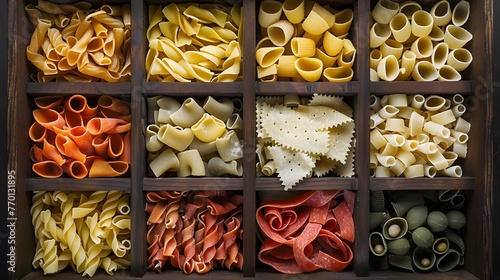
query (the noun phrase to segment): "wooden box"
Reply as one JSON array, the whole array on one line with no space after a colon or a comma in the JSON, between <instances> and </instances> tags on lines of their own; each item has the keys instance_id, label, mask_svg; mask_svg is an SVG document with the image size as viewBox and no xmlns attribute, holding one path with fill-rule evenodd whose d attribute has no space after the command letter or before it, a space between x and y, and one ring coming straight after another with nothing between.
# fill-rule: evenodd
<instances>
[{"instance_id":1,"label":"wooden box","mask_svg":"<svg viewBox=\"0 0 500 280\"><path fill-rule=\"evenodd\" d=\"M9 18L8 35L9 43L8 170L15 172L16 199L16 272L15 279L38 279L43 276L42 270L34 270L31 264L35 249L34 236L30 213L31 196L35 190L69 191L122 190L131 194L132 237L131 269L110 276L98 271L95 279L130 278L159 279L164 277L173 278L236 279L245 277L263 279L281 278L285 279L350 279L361 277L392 279L419 279L424 276L428 279L489 279L492 269L491 199L492 195L492 117L493 113L492 78L492 36L493 0L470 1L471 11L466 27L474 37L468 48L472 53L474 60L458 82L371 82L369 76L369 45L370 11L378 1L372 0L317 1L323 4L351 8L354 12L354 21L349 35L357 50L357 57L354 66L354 79L348 83L309 82L257 82L256 75L255 48L258 35L257 13L261 1L241 0L216 1L118 0L99 1L89 0L96 5L107 3L130 3L132 14L132 77L130 82L112 83L31 83L29 76L36 69L27 61L25 52L33 30L24 10L25 5L36 1L9 1ZM256 96L283 95L290 93L309 96L315 93L333 94L344 97L354 109L356 127L355 176L351 178L326 177L306 179L294 187L292 191L349 189L356 193L356 207L354 215L356 234L353 265L341 272L318 272L296 276L282 275L263 265L257 259L259 243L256 233L255 215L259 192L282 191L278 178L257 177L255 169L255 112ZM129 176L112 179L73 179L69 178L47 179L37 177L31 170L29 151L31 144L27 131L32 122L33 98L38 96L53 95L69 96L77 93L89 96L112 95L130 100L132 108L132 160ZM370 95L381 96L393 93L420 93L426 96L433 94L448 96L458 93L465 95L472 129L470 135L468 155L462 164L464 176L460 178L420 178L416 179L396 178L371 178L369 167L369 113ZM201 189L242 191L244 198L244 234L243 247L245 260L242 272L216 270L202 276L186 275L179 271L165 271L160 274L147 270L145 192L159 190L196 190ZM425 190L462 189L467 197L466 254L463 268L444 273L414 274L391 270L369 271L368 228L370 190ZM244 140L243 178L149 178L147 174L144 131L146 124L146 98L155 95L182 97L237 97L243 100ZM243 6L243 80L230 83L155 83L146 81L144 68L145 56L148 49L145 33L148 26L147 15L149 5L167 4L173 2L215 2L230 5L239 4ZM82 276L70 270L65 270L50 279L76 279ZM421 5L429 8L438 0L417 0ZM449 0L454 5L459 1ZM65 3L74 1L58 0Z\"/></svg>"}]
</instances>

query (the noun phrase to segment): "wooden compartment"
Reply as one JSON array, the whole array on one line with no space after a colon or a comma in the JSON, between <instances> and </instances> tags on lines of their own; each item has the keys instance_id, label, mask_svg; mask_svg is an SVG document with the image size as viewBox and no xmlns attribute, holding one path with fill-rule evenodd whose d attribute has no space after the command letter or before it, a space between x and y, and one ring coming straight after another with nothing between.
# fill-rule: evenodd
<instances>
[{"instance_id":1,"label":"wooden compartment","mask_svg":"<svg viewBox=\"0 0 500 280\"><path fill-rule=\"evenodd\" d=\"M25 51L33 30L24 10L25 5L36 1L21 1L9 1L9 65L8 144L9 154L8 169L16 172L16 204L17 208L16 243L16 279L37 279L43 276L43 271L33 269L31 263L35 250L34 236L29 207L33 190L122 190L131 194L132 242L131 270L115 272L115 279L125 277L155 279L166 277L180 278L235 279L247 277L262 279L270 279L284 276L259 263L257 256L259 246L255 218L259 192L280 191L282 187L277 178L257 178L255 168L255 110L256 96L295 94L311 97L314 92L343 96L353 108L356 127L355 176L351 178L326 177L306 179L292 190L335 189L348 189L356 192L356 207L354 215L356 230L353 265L340 273L319 272L295 276L316 279L350 279L365 277L385 279L420 278L489 279L492 269L491 195L493 184L492 117L493 113L492 78L492 37L493 1L470 1L471 13L466 27L475 37L467 46L474 58L471 66L464 72L462 82L369 82L369 46L370 10L375 6L376 0L317 1L323 4L352 8L355 16L349 35L357 50L353 80L347 83L309 82L258 82L256 76L255 46L258 38L256 14L261 1L240 0L230 1L187 1L149 0L143 1L109 0L104 3L130 3L132 14L132 73L130 82L112 83L34 83L28 78L35 68L27 61ZM77 95L116 95L132 101L132 162L129 176L115 179L44 179L33 176L28 152L31 144L27 132L32 121L31 114L33 97L49 95ZM472 125L467 159L463 162L464 178L407 179L403 178L371 178L369 168L369 103L371 93L381 96L393 93L414 93L448 95L459 93L464 95L471 113L468 118ZM241 272L216 270L202 276L186 275L179 271L165 271L161 274L147 271L145 192L160 190L197 190L202 189L228 189L242 191L244 198L243 226L244 230L243 251L245 261ZM464 190L467 196L466 255L464 268L445 273L415 274L393 271L370 271L368 263L369 254L368 243L369 190L415 190L428 189L437 190L450 188ZM156 95L202 98L211 95L222 97L240 97L243 103L244 145L243 178L166 178L156 179L147 177L144 131L147 124L145 98ZM237 3L243 5L243 80L230 83L167 83L147 82L144 68L145 56L148 48L145 33L148 26L147 17L149 5L192 2L231 4ZM79 274L69 270L50 276L55 279L80 278ZM416 1L426 7L432 6L438 0L421 0ZM114 278L101 271L94 278L110 279ZM91 0L96 6L103 2ZM454 5L459 0L449 0Z\"/></svg>"}]
</instances>

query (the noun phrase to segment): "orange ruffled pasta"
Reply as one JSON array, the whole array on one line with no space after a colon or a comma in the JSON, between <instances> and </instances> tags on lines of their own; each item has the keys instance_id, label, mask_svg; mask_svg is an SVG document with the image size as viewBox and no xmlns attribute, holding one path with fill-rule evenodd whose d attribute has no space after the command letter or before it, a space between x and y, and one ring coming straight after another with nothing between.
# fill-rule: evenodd
<instances>
[{"instance_id":1,"label":"orange ruffled pasta","mask_svg":"<svg viewBox=\"0 0 500 280\"><path fill-rule=\"evenodd\" d=\"M95 177L116 177L127 173L130 162L130 107L127 102L110 96L101 96L95 105L89 105L89 100L81 95L75 95L67 98L52 96L39 97L35 98L35 103L39 108L33 111L35 121L30 127L29 136L35 143L30 150L30 157L34 163L32 169L39 176L49 178L56 178L65 173L74 178ZM113 117L105 117L111 113Z\"/></svg>"},{"instance_id":2,"label":"orange ruffled pasta","mask_svg":"<svg viewBox=\"0 0 500 280\"><path fill-rule=\"evenodd\" d=\"M186 274L196 273L203 274L217 267L229 269L242 269L243 257L241 248L242 236L242 207L243 197L236 193L221 191L178 192L170 191L163 191L161 192L149 192L146 196L147 201L146 210L149 214L147 238L148 246L148 269L160 272L166 266L182 270Z\"/></svg>"}]
</instances>

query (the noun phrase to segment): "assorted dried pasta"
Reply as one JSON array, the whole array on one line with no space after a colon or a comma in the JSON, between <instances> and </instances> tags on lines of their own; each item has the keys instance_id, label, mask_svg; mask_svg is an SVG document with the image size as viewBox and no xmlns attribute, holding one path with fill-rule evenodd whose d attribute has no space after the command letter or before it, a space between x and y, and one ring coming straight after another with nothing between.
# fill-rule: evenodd
<instances>
[{"instance_id":1,"label":"assorted dried pasta","mask_svg":"<svg viewBox=\"0 0 500 280\"><path fill-rule=\"evenodd\" d=\"M334 82L347 82L352 80L354 73L352 68L356 57L356 49L351 40L347 38L354 15L353 10L349 8L341 10L336 10L328 5L322 5L316 1L294 0L286 0L282 2L274 0L263 0L259 6L258 21L261 33L256 47L257 77L259 81L278 81L286 80L314 82L320 80Z\"/></svg>"},{"instance_id":2,"label":"assorted dried pasta","mask_svg":"<svg viewBox=\"0 0 500 280\"><path fill-rule=\"evenodd\" d=\"M34 143L29 152L30 157L33 162L32 169L36 175L46 178L57 178L65 175L80 179L86 177L116 177L125 174L128 170L130 163L130 140L131 116L129 103L117 98L105 95L98 98L88 98L78 94L67 97L59 96L49 96L35 97L34 102L37 107L33 112L34 121L29 129L29 137Z\"/></svg>"},{"instance_id":3,"label":"assorted dried pasta","mask_svg":"<svg viewBox=\"0 0 500 280\"><path fill-rule=\"evenodd\" d=\"M462 26L468 21L470 10L470 5L467 1L461 0L454 7L446 0L436 2L429 11L423 10L421 5L414 1L405 1L401 3L388 0L379 0L372 11L373 24L370 29L369 41L371 50L370 55L370 80L375 81L403 81L407 80L424 81L457 81L462 79L461 72L471 64L473 58L471 53L465 46L472 40L473 35Z\"/></svg>"},{"instance_id":4,"label":"assorted dried pasta","mask_svg":"<svg viewBox=\"0 0 500 280\"><path fill-rule=\"evenodd\" d=\"M206 97L203 103L193 98L186 98L182 103L171 97L161 96L147 98L148 110L148 120L149 124L146 128L146 149L148 153L147 162L151 176L159 177L174 173L177 177L198 176L242 176L243 172L241 161L243 157L243 146L242 142L243 126L241 115L241 99L221 98L217 99L211 96Z\"/></svg>"},{"instance_id":5,"label":"assorted dried pasta","mask_svg":"<svg viewBox=\"0 0 500 280\"><path fill-rule=\"evenodd\" d=\"M42 0L38 0L38 5L28 4L25 9L29 19L35 28L26 51L27 58L39 71L31 77L33 81L46 82L54 81L85 82L99 81L114 82L130 80L131 70L130 46L131 40L131 21L130 4L118 5L103 5L96 9L88 2L82 1L71 4L56 4Z\"/></svg>"},{"instance_id":6,"label":"assorted dried pasta","mask_svg":"<svg viewBox=\"0 0 500 280\"><path fill-rule=\"evenodd\" d=\"M371 95L370 138L370 168L374 177L384 177L403 176L408 178L441 176L462 177L462 168L458 163L458 159L465 158L467 154L468 134L472 125L462 117L466 110L463 96L458 94L446 98L436 95L425 96L418 94L413 95L397 94L392 94L381 97Z\"/></svg>"},{"instance_id":7,"label":"assorted dried pasta","mask_svg":"<svg viewBox=\"0 0 500 280\"><path fill-rule=\"evenodd\" d=\"M146 57L145 66L148 81L157 82L171 82L175 81L184 82L196 81L201 82L232 82L241 79L242 57L242 5L226 6L213 3L198 4L194 3L179 4L171 3L166 6L156 5L150 5L148 12L149 25L146 32L146 36L149 43L149 49Z\"/></svg>"},{"instance_id":8,"label":"assorted dried pasta","mask_svg":"<svg viewBox=\"0 0 500 280\"><path fill-rule=\"evenodd\" d=\"M42 268L45 275L56 273L69 266L78 273L92 277L99 267L112 276L117 270L130 268L130 250L131 244L130 240L131 224L130 216L129 195L120 191L97 191L90 193L68 192L54 191L56 192L35 191L32 200L31 213L36 242L36 250L32 264L34 268Z\"/></svg>"},{"instance_id":9,"label":"assorted dried pasta","mask_svg":"<svg viewBox=\"0 0 500 280\"><path fill-rule=\"evenodd\" d=\"M354 173L354 131L355 127L352 112L352 108L339 97L329 95L315 94L310 98L300 98L296 95L287 95L279 97L257 97L256 107L257 143L257 170L260 176L272 176L277 174L285 190L289 190L303 179L314 175L320 177L332 172L342 177L352 177Z\"/></svg>"},{"instance_id":10,"label":"assorted dried pasta","mask_svg":"<svg viewBox=\"0 0 500 280\"><path fill-rule=\"evenodd\" d=\"M159 191L146 193L146 211L148 215L148 231L146 236L148 245L148 270L154 270L160 272L165 269L180 269L186 274L196 273L204 274L216 268L232 270L237 269L241 270L243 265L242 242L243 229L242 224L242 211L243 195L227 191Z\"/></svg>"}]
</instances>

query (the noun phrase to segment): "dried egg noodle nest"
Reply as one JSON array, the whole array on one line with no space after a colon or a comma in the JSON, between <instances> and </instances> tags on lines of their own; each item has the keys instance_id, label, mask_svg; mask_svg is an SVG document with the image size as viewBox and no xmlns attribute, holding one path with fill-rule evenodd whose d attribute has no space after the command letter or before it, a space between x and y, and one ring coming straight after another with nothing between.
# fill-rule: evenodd
<instances>
[{"instance_id":1,"label":"dried egg noodle nest","mask_svg":"<svg viewBox=\"0 0 500 280\"><path fill-rule=\"evenodd\" d=\"M311 100L304 101L300 104L310 104L293 107L289 107L283 104L283 98L269 97L258 97L256 106L257 116L257 134L259 163L261 167L272 160L278 176L287 191L300 181L314 174L320 178L332 171L342 177L350 177L354 175L354 131L355 125L353 119L346 114L352 115L352 108L339 97L315 94Z\"/></svg>"}]
</instances>

